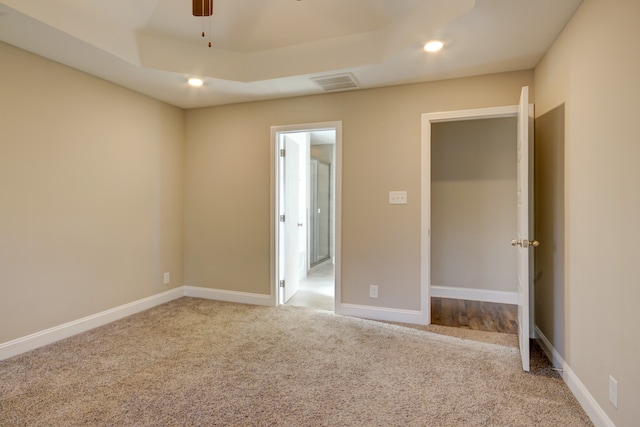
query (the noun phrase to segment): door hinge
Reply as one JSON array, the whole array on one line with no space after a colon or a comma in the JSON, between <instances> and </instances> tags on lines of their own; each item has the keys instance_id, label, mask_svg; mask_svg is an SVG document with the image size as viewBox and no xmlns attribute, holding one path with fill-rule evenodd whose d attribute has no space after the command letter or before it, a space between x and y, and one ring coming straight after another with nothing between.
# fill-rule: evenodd
<instances>
[{"instance_id":1,"label":"door hinge","mask_svg":"<svg viewBox=\"0 0 640 427\"><path fill-rule=\"evenodd\" d=\"M280 288L284 288L285 286L285 280L280 280L279 283Z\"/></svg>"},{"instance_id":2,"label":"door hinge","mask_svg":"<svg viewBox=\"0 0 640 427\"><path fill-rule=\"evenodd\" d=\"M286 155L286 151L285 149L281 149L280 152L280 157L285 157Z\"/></svg>"},{"instance_id":3,"label":"door hinge","mask_svg":"<svg viewBox=\"0 0 640 427\"><path fill-rule=\"evenodd\" d=\"M280 222L285 222L285 215L280 215Z\"/></svg>"}]
</instances>

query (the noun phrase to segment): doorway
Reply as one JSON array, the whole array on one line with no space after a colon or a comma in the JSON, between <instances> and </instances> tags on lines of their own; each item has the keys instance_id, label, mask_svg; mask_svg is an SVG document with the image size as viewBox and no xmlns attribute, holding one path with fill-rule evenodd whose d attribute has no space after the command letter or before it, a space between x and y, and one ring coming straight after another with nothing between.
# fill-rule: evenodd
<instances>
[{"instance_id":1,"label":"doorway","mask_svg":"<svg viewBox=\"0 0 640 427\"><path fill-rule=\"evenodd\" d=\"M274 305L295 305L334 311L339 302L340 232L340 198L341 122L323 123L275 127L271 128L273 157L272 170L272 216L273 222L272 245L273 293Z\"/></svg>"},{"instance_id":2,"label":"doorway","mask_svg":"<svg viewBox=\"0 0 640 427\"><path fill-rule=\"evenodd\" d=\"M517 117L509 117L440 122L432 124L431 155L431 321L435 324L496 332L517 334L516 253L509 244L516 230L516 147Z\"/></svg>"},{"instance_id":3,"label":"doorway","mask_svg":"<svg viewBox=\"0 0 640 427\"><path fill-rule=\"evenodd\" d=\"M516 254L509 243L515 236L517 214L516 165L516 144L517 122L516 117L493 118L441 122L432 124L431 161L431 284L432 296L449 297L459 296L463 299L516 304Z\"/></svg>"},{"instance_id":4,"label":"doorway","mask_svg":"<svg viewBox=\"0 0 640 427\"><path fill-rule=\"evenodd\" d=\"M516 117L516 130L513 140L516 147L516 155L514 161L516 168L515 196L513 202L516 207L516 225L511 242L516 251L516 276L517 291L514 296L517 306L519 343L523 369L529 371L529 340L533 324L531 320L533 301L531 297L533 281L532 272L533 254L531 250L539 244L533 237L533 107L528 100L528 87L522 87L519 105L513 106L423 114L422 119L422 180L421 272L422 314L424 323L429 325L431 314L431 297L444 295L434 295L433 272L433 218L432 187L433 181L432 154L432 126L438 123ZM477 296L473 299L474 289L457 286L446 290L454 290L454 298L476 300ZM457 247L467 248L469 241L465 235L454 228L451 233L457 233L462 240ZM502 295L493 291L489 295ZM502 244L509 245L508 240ZM475 210L474 206L467 209ZM458 214L453 210L452 215ZM461 298L460 293L466 296ZM461 171L465 174L469 171Z\"/></svg>"}]
</instances>

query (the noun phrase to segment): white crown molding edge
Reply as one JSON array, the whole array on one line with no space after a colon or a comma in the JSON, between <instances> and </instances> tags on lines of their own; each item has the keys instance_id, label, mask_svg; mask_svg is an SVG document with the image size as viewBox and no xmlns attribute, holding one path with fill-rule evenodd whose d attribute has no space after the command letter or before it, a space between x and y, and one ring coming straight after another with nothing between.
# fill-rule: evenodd
<instances>
[{"instance_id":1,"label":"white crown molding edge","mask_svg":"<svg viewBox=\"0 0 640 427\"><path fill-rule=\"evenodd\" d=\"M561 374L562 378L587 414L596 427L616 427L612 420L609 418L604 410L590 393L575 373L565 361L542 332L537 325L535 327L536 339L547 356L552 362L553 366L562 370Z\"/></svg>"},{"instance_id":2,"label":"white crown molding edge","mask_svg":"<svg viewBox=\"0 0 640 427\"><path fill-rule=\"evenodd\" d=\"M64 339L72 336L95 328L154 307L165 303L183 296L183 288L179 287L168 291L138 300L88 316L56 326L22 337L0 344L0 360L4 360L26 352Z\"/></svg>"}]
</instances>

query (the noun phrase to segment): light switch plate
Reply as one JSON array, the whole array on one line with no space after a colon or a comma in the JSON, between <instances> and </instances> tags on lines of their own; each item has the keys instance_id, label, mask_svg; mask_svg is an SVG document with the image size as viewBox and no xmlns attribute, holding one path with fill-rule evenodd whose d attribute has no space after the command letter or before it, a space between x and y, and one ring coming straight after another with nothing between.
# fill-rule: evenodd
<instances>
[{"instance_id":1,"label":"light switch plate","mask_svg":"<svg viewBox=\"0 0 640 427\"><path fill-rule=\"evenodd\" d=\"M407 204L407 192L405 191L389 191L389 204Z\"/></svg>"}]
</instances>

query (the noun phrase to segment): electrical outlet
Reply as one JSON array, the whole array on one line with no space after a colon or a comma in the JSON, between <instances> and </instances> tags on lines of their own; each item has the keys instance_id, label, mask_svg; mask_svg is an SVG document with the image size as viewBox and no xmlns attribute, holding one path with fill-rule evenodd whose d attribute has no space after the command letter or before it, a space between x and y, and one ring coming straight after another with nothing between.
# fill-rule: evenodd
<instances>
[{"instance_id":1,"label":"electrical outlet","mask_svg":"<svg viewBox=\"0 0 640 427\"><path fill-rule=\"evenodd\" d=\"M378 286L376 285L370 285L370 298L378 298Z\"/></svg>"},{"instance_id":2,"label":"electrical outlet","mask_svg":"<svg viewBox=\"0 0 640 427\"><path fill-rule=\"evenodd\" d=\"M609 399L612 405L616 408L618 408L618 383L616 379L610 375L609 376Z\"/></svg>"},{"instance_id":3,"label":"electrical outlet","mask_svg":"<svg viewBox=\"0 0 640 427\"><path fill-rule=\"evenodd\" d=\"M163 281L165 285L169 284L170 282L170 273L165 271Z\"/></svg>"}]
</instances>

